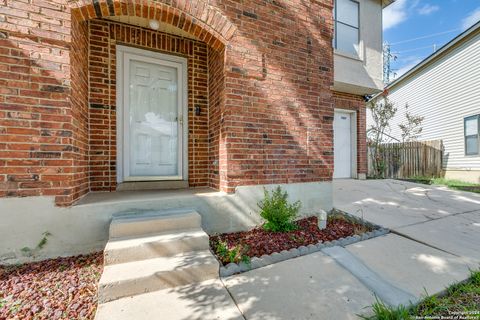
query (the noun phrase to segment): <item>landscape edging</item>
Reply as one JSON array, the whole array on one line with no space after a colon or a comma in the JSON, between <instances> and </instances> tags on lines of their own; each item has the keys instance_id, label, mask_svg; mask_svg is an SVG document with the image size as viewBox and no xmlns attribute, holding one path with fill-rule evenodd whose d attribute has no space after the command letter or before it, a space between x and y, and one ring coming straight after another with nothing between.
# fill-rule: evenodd
<instances>
[{"instance_id":1,"label":"landscape edging","mask_svg":"<svg viewBox=\"0 0 480 320\"><path fill-rule=\"evenodd\" d=\"M263 267L272 264L305 255L320 251L322 248L337 246L344 246L348 245L387 234L390 230L364 220L360 218L342 211L335 209L331 211L336 211L356 221L375 230L358 235L350 236L331 241L321 242L315 244L311 244L307 246L302 246L288 250L284 250L280 252L275 252L269 255L263 255L260 257L253 257L248 265L246 262L234 263L230 263L225 266L220 266L220 276L225 277Z\"/></svg>"}]
</instances>

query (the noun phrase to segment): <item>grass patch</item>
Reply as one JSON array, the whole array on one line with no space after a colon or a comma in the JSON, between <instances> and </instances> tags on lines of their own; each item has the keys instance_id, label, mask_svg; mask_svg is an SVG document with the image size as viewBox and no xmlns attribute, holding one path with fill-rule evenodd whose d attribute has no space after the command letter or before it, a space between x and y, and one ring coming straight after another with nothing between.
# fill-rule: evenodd
<instances>
[{"instance_id":1,"label":"grass patch","mask_svg":"<svg viewBox=\"0 0 480 320\"><path fill-rule=\"evenodd\" d=\"M402 306L394 308L386 305L377 299L372 306L373 316L368 317L360 316L362 319L375 320L390 320L425 319L465 319L476 320L480 319L480 271L474 271L466 282L461 283L450 286L443 295L435 295L427 297L417 305L409 308Z\"/></svg>"},{"instance_id":2,"label":"grass patch","mask_svg":"<svg viewBox=\"0 0 480 320\"><path fill-rule=\"evenodd\" d=\"M463 191L467 191L471 192L480 193L480 184L472 183L459 180L452 179L429 177L419 176L416 176L405 179L401 179L407 181L426 184L431 185L443 185L449 187L447 188Z\"/></svg>"},{"instance_id":3,"label":"grass patch","mask_svg":"<svg viewBox=\"0 0 480 320\"><path fill-rule=\"evenodd\" d=\"M410 319L412 318L408 308L403 306L399 306L394 308L389 306L385 304L376 297L376 301L372 306L372 310L374 314L373 316L358 316L365 320L399 320Z\"/></svg>"}]
</instances>

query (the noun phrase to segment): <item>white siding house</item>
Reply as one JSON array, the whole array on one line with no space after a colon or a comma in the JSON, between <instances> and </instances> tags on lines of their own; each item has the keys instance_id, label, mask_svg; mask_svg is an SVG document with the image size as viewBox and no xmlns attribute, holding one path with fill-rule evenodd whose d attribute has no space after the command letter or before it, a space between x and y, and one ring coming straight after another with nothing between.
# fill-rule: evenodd
<instances>
[{"instance_id":1,"label":"white siding house","mask_svg":"<svg viewBox=\"0 0 480 320\"><path fill-rule=\"evenodd\" d=\"M480 183L480 31L480 22L454 39L408 72L387 86L388 98L395 104L398 109L396 116L390 124L391 130L389 135L401 141L401 133L398 125L405 121L405 106L407 103L410 114L423 116L423 131L418 140L427 140L442 139L445 147L444 160L445 177ZM367 117L367 129L371 127L371 117ZM380 99L380 95L373 99Z\"/></svg>"}]
</instances>

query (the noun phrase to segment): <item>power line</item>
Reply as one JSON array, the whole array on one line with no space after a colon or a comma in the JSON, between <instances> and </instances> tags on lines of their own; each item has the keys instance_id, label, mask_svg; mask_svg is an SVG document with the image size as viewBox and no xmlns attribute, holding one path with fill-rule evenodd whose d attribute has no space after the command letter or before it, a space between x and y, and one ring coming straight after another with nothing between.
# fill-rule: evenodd
<instances>
[{"instance_id":1,"label":"power line","mask_svg":"<svg viewBox=\"0 0 480 320\"><path fill-rule=\"evenodd\" d=\"M434 49L434 51L436 51L435 49L443 46L443 44L439 45L435 43L430 45L429 45L406 50L397 51L391 52L394 54L400 54L410 52L417 51L425 49L430 48Z\"/></svg>"},{"instance_id":2,"label":"power line","mask_svg":"<svg viewBox=\"0 0 480 320\"><path fill-rule=\"evenodd\" d=\"M437 33L423 36L418 37L405 40L389 44L392 45L396 45L410 42L423 39L429 38L445 34L451 33L462 29L460 28L457 28L453 29Z\"/></svg>"}]
</instances>

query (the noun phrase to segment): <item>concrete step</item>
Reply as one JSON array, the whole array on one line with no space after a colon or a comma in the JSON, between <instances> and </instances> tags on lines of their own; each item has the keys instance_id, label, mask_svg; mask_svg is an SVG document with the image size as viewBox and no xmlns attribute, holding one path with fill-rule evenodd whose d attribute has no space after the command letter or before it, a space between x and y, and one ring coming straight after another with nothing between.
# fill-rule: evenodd
<instances>
[{"instance_id":1,"label":"concrete step","mask_svg":"<svg viewBox=\"0 0 480 320\"><path fill-rule=\"evenodd\" d=\"M209 250L209 237L201 228L195 229L190 229L173 232L169 231L155 235L141 237L113 238L107 244L104 251L104 261L105 265L110 265L160 257L166 257L176 255L182 253L194 251Z\"/></svg>"},{"instance_id":2,"label":"concrete step","mask_svg":"<svg viewBox=\"0 0 480 320\"><path fill-rule=\"evenodd\" d=\"M109 233L110 239L116 238L142 236L170 231L183 230L188 229L201 228L201 216L195 210L178 210L176 211L153 211L137 214L115 216L111 221Z\"/></svg>"},{"instance_id":3,"label":"concrete step","mask_svg":"<svg viewBox=\"0 0 480 320\"><path fill-rule=\"evenodd\" d=\"M163 257L105 266L103 273L98 286L98 302L102 303L125 297L158 290L168 288L195 283L210 279L217 278L219 270L219 263L209 250L204 250L185 253L169 257Z\"/></svg>"},{"instance_id":4,"label":"concrete step","mask_svg":"<svg viewBox=\"0 0 480 320\"><path fill-rule=\"evenodd\" d=\"M223 319L234 320L245 320L219 279L214 279L198 283L182 286L175 288L171 288L119 299L111 302L100 304L97 309L95 320L148 320L157 319L180 320L190 319L215 320Z\"/></svg>"}]
</instances>

